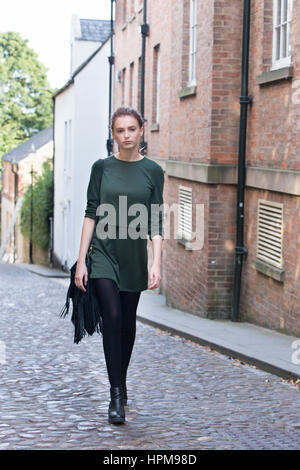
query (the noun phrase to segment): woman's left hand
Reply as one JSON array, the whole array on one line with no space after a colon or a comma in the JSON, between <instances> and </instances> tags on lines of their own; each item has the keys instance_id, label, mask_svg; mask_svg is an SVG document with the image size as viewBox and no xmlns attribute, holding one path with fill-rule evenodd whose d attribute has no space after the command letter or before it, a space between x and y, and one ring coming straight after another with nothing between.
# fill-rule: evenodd
<instances>
[{"instance_id":1,"label":"woman's left hand","mask_svg":"<svg viewBox=\"0 0 300 470\"><path fill-rule=\"evenodd\" d=\"M161 268L159 264L157 263L153 263L151 268L149 272L149 280L150 284L148 287L148 289L153 289L159 287L159 286L161 279Z\"/></svg>"}]
</instances>

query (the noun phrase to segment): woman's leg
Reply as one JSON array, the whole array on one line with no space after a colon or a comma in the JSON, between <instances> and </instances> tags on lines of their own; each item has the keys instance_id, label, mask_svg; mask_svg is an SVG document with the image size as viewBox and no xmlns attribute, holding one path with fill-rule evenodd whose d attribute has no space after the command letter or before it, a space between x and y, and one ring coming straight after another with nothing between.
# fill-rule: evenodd
<instances>
[{"instance_id":1,"label":"woman's leg","mask_svg":"<svg viewBox=\"0 0 300 470\"><path fill-rule=\"evenodd\" d=\"M120 291L120 296L122 311L122 318L121 341L121 351L122 361L121 374L122 384L126 383L127 370L129 365L130 360L134 344L136 333L136 313L139 300L141 292L134 292Z\"/></svg>"},{"instance_id":2,"label":"woman's leg","mask_svg":"<svg viewBox=\"0 0 300 470\"><path fill-rule=\"evenodd\" d=\"M135 339L136 331L136 313L141 291L133 292L119 291L117 284L112 279L104 278L94 278L96 293L100 302L103 330L103 345L108 374L111 386L118 386L126 382L127 371L131 356Z\"/></svg>"},{"instance_id":3,"label":"woman's leg","mask_svg":"<svg viewBox=\"0 0 300 470\"><path fill-rule=\"evenodd\" d=\"M119 387L121 384L121 370L122 360L121 339L122 317L122 308L120 298L120 292L116 283L114 280L106 278L95 278L95 289L100 305L102 318L103 334L103 346L106 362L107 370L111 387Z\"/></svg>"}]
</instances>

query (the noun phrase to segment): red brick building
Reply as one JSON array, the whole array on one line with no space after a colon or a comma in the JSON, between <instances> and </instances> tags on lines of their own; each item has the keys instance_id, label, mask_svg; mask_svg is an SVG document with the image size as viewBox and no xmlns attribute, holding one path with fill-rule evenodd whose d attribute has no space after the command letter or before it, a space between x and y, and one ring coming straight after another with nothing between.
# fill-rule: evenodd
<instances>
[{"instance_id":1,"label":"red brick building","mask_svg":"<svg viewBox=\"0 0 300 470\"><path fill-rule=\"evenodd\" d=\"M180 211L178 223L170 214L170 238L163 243L162 278L161 288L168 305L208 318L231 318L232 311L236 238L237 174L239 146L243 14L243 1L147 0L147 21L150 35L146 38L145 95L145 138L148 156L158 162L165 171L164 201L170 206L179 203ZM300 334L300 137L300 82L299 78L300 52L300 3L289 0L251 0L250 20L249 79L248 95L253 99L248 108L246 152L246 175L244 225L244 244L248 251L243 260L240 300L240 319L294 334ZM141 42L140 25L143 21L143 1L135 0L120 1L116 0L114 109L122 104L140 108L141 60ZM202 249L192 250L189 239L196 226L195 206L202 203L204 209L203 230L204 241ZM181 238L173 237L176 231Z\"/></svg>"}]
</instances>

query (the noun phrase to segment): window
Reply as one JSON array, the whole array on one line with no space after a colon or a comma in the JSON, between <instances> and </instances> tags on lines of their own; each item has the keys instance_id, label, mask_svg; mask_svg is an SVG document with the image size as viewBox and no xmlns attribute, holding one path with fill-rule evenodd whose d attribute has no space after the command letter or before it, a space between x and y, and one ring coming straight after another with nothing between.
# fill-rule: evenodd
<instances>
[{"instance_id":1,"label":"window","mask_svg":"<svg viewBox=\"0 0 300 470\"><path fill-rule=\"evenodd\" d=\"M137 100L137 108L140 112L141 96L141 57L139 57L138 64L138 83Z\"/></svg>"},{"instance_id":2,"label":"window","mask_svg":"<svg viewBox=\"0 0 300 470\"><path fill-rule=\"evenodd\" d=\"M178 230L178 235L187 240L192 240L192 188L181 185L179 185L179 207Z\"/></svg>"},{"instance_id":3,"label":"window","mask_svg":"<svg viewBox=\"0 0 300 470\"><path fill-rule=\"evenodd\" d=\"M73 121L69 120L64 122L64 173L66 177L70 177L71 169L71 151L72 151L71 147L71 143L72 135L71 136L72 128L72 122Z\"/></svg>"},{"instance_id":4,"label":"window","mask_svg":"<svg viewBox=\"0 0 300 470\"><path fill-rule=\"evenodd\" d=\"M135 2L135 11L139 11L143 6L143 0L134 0Z\"/></svg>"},{"instance_id":5,"label":"window","mask_svg":"<svg viewBox=\"0 0 300 470\"><path fill-rule=\"evenodd\" d=\"M279 268L282 268L283 261L282 256L283 232L283 204L265 200L259 199L258 202L257 236L257 251L256 256L263 261Z\"/></svg>"},{"instance_id":6,"label":"window","mask_svg":"<svg viewBox=\"0 0 300 470\"><path fill-rule=\"evenodd\" d=\"M126 68L123 68L122 73L121 83L122 87L122 92L121 101L122 105L125 105L125 86L126 72Z\"/></svg>"},{"instance_id":7,"label":"window","mask_svg":"<svg viewBox=\"0 0 300 470\"><path fill-rule=\"evenodd\" d=\"M129 97L129 106L132 107L134 106L134 63L133 61L130 65L130 80Z\"/></svg>"},{"instance_id":8,"label":"window","mask_svg":"<svg viewBox=\"0 0 300 470\"><path fill-rule=\"evenodd\" d=\"M190 0L190 21L189 42L190 46L189 51L189 75L188 86L195 85L196 83L196 51L197 47L196 42L197 17L197 0Z\"/></svg>"},{"instance_id":9,"label":"window","mask_svg":"<svg viewBox=\"0 0 300 470\"><path fill-rule=\"evenodd\" d=\"M127 0L122 0L123 6L122 4L123 10L122 14L123 18L123 23L126 23L127 17Z\"/></svg>"},{"instance_id":10,"label":"window","mask_svg":"<svg viewBox=\"0 0 300 470\"><path fill-rule=\"evenodd\" d=\"M152 123L157 123L159 122L160 90L160 45L158 45L154 47L153 61L153 75L152 96L153 94L152 103Z\"/></svg>"},{"instance_id":11,"label":"window","mask_svg":"<svg viewBox=\"0 0 300 470\"><path fill-rule=\"evenodd\" d=\"M272 69L276 69L290 65L291 55L291 20L292 4L292 0L273 0L273 46Z\"/></svg>"}]
</instances>

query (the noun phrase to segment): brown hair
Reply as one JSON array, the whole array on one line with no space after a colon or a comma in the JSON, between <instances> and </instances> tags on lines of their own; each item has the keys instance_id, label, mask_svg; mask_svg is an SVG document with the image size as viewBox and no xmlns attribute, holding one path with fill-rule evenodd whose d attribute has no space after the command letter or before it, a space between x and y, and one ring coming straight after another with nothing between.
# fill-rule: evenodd
<instances>
[{"instance_id":1,"label":"brown hair","mask_svg":"<svg viewBox=\"0 0 300 470\"><path fill-rule=\"evenodd\" d=\"M111 130L115 129L114 128L115 120L119 117L123 116L127 116L129 115L135 118L138 122L140 128L143 127L144 122L142 117L138 110L135 109L130 107L129 107L122 106L117 108L115 112L113 114L111 120Z\"/></svg>"}]
</instances>

